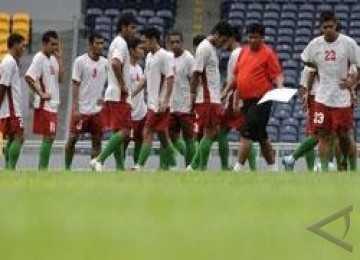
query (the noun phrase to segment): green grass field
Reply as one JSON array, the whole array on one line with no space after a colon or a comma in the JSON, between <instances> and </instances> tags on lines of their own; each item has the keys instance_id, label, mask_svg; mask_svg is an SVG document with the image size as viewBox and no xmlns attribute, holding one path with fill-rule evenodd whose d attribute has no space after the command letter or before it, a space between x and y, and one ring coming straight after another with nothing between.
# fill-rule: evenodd
<instances>
[{"instance_id":1,"label":"green grass field","mask_svg":"<svg viewBox=\"0 0 360 260\"><path fill-rule=\"evenodd\" d=\"M0 174L0 260L77 259L170 259L313 259L360 259L360 175L328 174L248 174L236 175L224 172L214 173L193 173L189 175L183 173L146 172L134 175L127 173L107 173L98 174L89 172L75 173L54 172L50 173L1 173ZM354 252L350 253L310 232L306 228L310 225L335 212L351 204L355 207L351 215L351 228L345 240L354 245ZM344 229L344 221L340 219L325 228L332 234L341 237Z\"/></svg>"}]
</instances>

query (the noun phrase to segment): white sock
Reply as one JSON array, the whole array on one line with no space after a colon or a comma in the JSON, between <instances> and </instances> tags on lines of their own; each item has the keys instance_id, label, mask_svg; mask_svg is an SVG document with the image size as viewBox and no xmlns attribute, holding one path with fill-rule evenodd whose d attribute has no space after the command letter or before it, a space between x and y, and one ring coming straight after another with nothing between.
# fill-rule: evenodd
<instances>
[{"instance_id":1,"label":"white sock","mask_svg":"<svg viewBox=\"0 0 360 260\"><path fill-rule=\"evenodd\" d=\"M278 170L277 164L275 162L274 164L268 165L270 171L273 172L277 172Z\"/></svg>"}]
</instances>

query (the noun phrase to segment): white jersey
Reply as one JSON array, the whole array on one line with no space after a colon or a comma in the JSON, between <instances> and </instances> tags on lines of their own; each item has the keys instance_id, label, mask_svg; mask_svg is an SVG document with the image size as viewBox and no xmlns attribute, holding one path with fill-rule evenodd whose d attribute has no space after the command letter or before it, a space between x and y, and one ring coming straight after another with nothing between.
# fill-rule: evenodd
<instances>
[{"instance_id":1,"label":"white jersey","mask_svg":"<svg viewBox=\"0 0 360 260\"><path fill-rule=\"evenodd\" d=\"M201 42L197 48L195 56L195 62L193 71L200 72L202 73L201 80L201 85L197 89L196 103L213 103L220 104L221 94L220 78L219 65L219 61L216 48L206 39Z\"/></svg>"},{"instance_id":2,"label":"white jersey","mask_svg":"<svg viewBox=\"0 0 360 260\"><path fill-rule=\"evenodd\" d=\"M147 107L144 98L144 90L141 90L136 96L132 98L131 103L132 110L131 112L131 116L133 121L139 121L143 119L146 116L147 112ZM139 83L144 77L143 71L140 65L136 64L134 65L130 65L130 69L131 83L130 85L131 91L134 91L137 87Z\"/></svg>"},{"instance_id":3,"label":"white jersey","mask_svg":"<svg viewBox=\"0 0 360 260\"><path fill-rule=\"evenodd\" d=\"M51 99L47 101L42 101L39 95L35 95L34 106L36 108L42 108L48 112L57 113L60 102L59 95L59 65L57 59L53 55L48 57L41 51L35 55L29 68L26 73L26 75L34 80L36 85L44 92L51 94Z\"/></svg>"},{"instance_id":4,"label":"white jersey","mask_svg":"<svg viewBox=\"0 0 360 260\"><path fill-rule=\"evenodd\" d=\"M145 76L146 80L148 97L147 102L148 108L154 111L154 112L158 112L160 102L165 98L166 90L166 79L174 75L174 62L173 57L170 52L169 52L161 48L155 53L149 53L146 58L145 67Z\"/></svg>"},{"instance_id":5,"label":"white jersey","mask_svg":"<svg viewBox=\"0 0 360 260\"><path fill-rule=\"evenodd\" d=\"M309 76L311 72L315 72L316 70L307 66L305 66L301 73L300 80L300 85L305 88L308 89L308 84ZM317 88L318 90L319 84L319 79L317 75L314 80L310 94L311 95L315 95Z\"/></svg>"},{"instance_id":6,"label":"white jersey","mask_svg":"<svg viewBox=\"0 0 360 260\"><path fill-rule=\"evenodd\" d=\"M349 37L342 34L339 34L338 38L333 43L326 42L323 36L320 36L312 40L305 49L301 55L301 57L304 62L311 62L317 65L319 80L319 85L315 93L315 101L331 107L349 107L351 104L350 92L345 89L340 89L340 82L348 76L349 64L355 64L356 66L360 66L360 50L355 41Z\"/></svg>"},{"instance_id":7,"label":"white jersey","mask_svg":"<svg viewBox=\"0 0 360 260\"><path fill-rule=\"evenodd\" d=\"M108 86L105 92L105 96L104 101L120 101L121 93L119 83L114 73L111 63L112 59L116 59L120 61L122 65L122 76L129 94L127 101L130 105L131 101L131 94L129 86L130 86L130 58L127 43L122 37L118 35L112 42L110 45L108 55L109 68L108 69Z\"/></svg>"},{"instance_id":8,"label":"white jersey","mask_svg":"<svg viewBox=\"0 0 360 260\"><path fill-rule=\"evenodd\" d=\"M72 80L76 82L80 83L79 92L79 110L81 114L89 115L94 114L100 112L101 108L98 104L98 100L101 99L103 91L107 76L107 59L101 56L100 55L99 60L95 61L91 59L87 52L75 59L73 67L72 76Z\"/></svg>"},{"instance_id":9,"label":"white jersey","mask_svg":"<svg viewBox=\"0 0 360 260\"><path fill-rule=\"evenodd\" d=\"M190 78L192 74L192 70L194 65L194 59L192 55L189 51L185 50L179 57L174 57L175 69L174 86L171 98L170 107L170 112L190 113L191 108L190 89Z\"/></svg>"},{"instance_id":10,"label":"white jersey","mask_svg":"<svg viewBox=\"0 0 360 260\"><path fill-rule=\"evenodd\" d=\"M0 108L0 118L6 118L12 116L21 117L21 102L23 102L21 92L21 85L19 69L17 62L12 55L6 54L2 60L0 64L0 85L3 85L7 87L5 96L2 104Z\"/></svg>"}]
</instances>

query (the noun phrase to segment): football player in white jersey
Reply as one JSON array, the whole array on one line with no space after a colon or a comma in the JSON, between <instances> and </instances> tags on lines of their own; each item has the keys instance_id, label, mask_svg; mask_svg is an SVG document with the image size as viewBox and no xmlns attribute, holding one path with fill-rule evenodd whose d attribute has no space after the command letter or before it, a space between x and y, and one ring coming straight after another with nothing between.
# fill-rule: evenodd
<instances>
[{"instance_id":1,"label":"football player in white jersey","mask_svg":"<svg viewBox=\"0 0 360 260\"><path fill-rule=\"evenodd\" d=\"M232 35L232 28L230 24L226 22L219 22L212 30L210 35L200 43L200 44L197 48L195 56L195 63L191 80L191 103L195 104L194 109L197 115L197 119L204 129L204 136L201 141L198 149L194 157L192 162L188 167L189 170L198 168L202 169L206 169L212 144L218 133L221 121L222 110L221 103L221 88L220 83L219 60L217 54L217 49L221 48L227 44L229 39ZM200 158L200 165L197 164L199 156ZM201 79L201 87L199 84Z\"/></svg>"},{"instance_id":2,"label":"football player in white jersey","mask_svg":"<svg viewBox=\"0 0 360 260\"><path fill-rule=\"evenodd\" d=\"M23 120L21 110L21 103L23 103L19 69L18 65L25 49L25 40L23 36L13 33L8 37L7 41L8 53L3 58L0 64L0 130L7 140L7 143L5 151L5 168L11 170L15 169L21 150L22 144L24 139L23 134Z\"/></svg>"},{"instance_id":3,"label":"football player in white jersey","mask_svg":"<svg viewBox=\"0 0 360 260\"><path fill-rule=\"evenodd\" d=\"M355 41L349 37L336 31L337 21L335 14L331 11L326 11L321 14L320 19L320 24L323 35L315 38L310 42L301 54L301 58L305 64L316 69L319 76L319 85L316 91L315 96L314 129L318 139L322 171L328 171L329 159L328 155L329 151L329 142L331 134L335 133L339 141L339 145L343 158L342 164L346 169L350 142L349 134L353 125L353 121L351 105L351 91L358 78L348 74L349 66L353 64L359 69L360 63L360 50Z\"/></svg>"},{"instance_id":4,"label":"football player in white jersey","mask_svg":"<svg viewBox=\"0 0 360 260\"><path fill-rule=\"evenodd\" d=\"M104 103L105 127L113 131L113 135L109 139L107 144L98 157L91 160L90 164L93 169L101 172L103 163L112 154L114 154L117 169L124 170L124 146L123 148L124 142L130 135L131 129L131 96L129 86L130 88L130 57L126 40L134 36L137 22L136 17L131 13L124 13L119 19L117 25L117 35L110 45L108 55L108 85L105 92Z\"/></svg>"},{"instance_id":5,"label":"football player in white jersey","mask_svg":"<svg viewBox=\"0 0 360 260\"><path fill-rule=\"evenodd\" d=\"M73 107L69 130L70 135L65 148L65 169L70 170L75 150L76 143L81 133L91 133L92 149L91 158L96 158L99 154L101 149L102 127L101 108L100 104L107 76L107 59L102 56L104 45L104 40L102 35L97 32L92 32L88 38L88 51L75 59L72 72L73 94Z\"/></svg>"},{"instance_id":6,"label":"football player in white jersey","mask_svg":"<svg viewBox=\"0 0 360 260\"><path fill-rule=\"evenodd\" d=\"M165 161L165 165L169 165L174 159L174 152L168 136L168 130L170 118L170 101L174 80L174 63L173 58L169 52L160 47L160 33L156 28L150 27L140 31L142 45L147 55L145 65L145 83L138 87L133 94L133 98L143 89L146 83L148 96L147 97L147 101L148 111L144 129L144 138L140 153L138 162L135 166L135 170L143 168L150 154L152 147L154 133L157 133L161 144L163 148L164 157Z\"/></svg>"},{"instance_id":7,"label":"football player in white jersey","mask_svg":"<svg viewBox=\"0 0 360 260\"><path fill-rule=\"evenodd\" d=\"M59 39L58 34L54 31L46 31L42 37L42 49L34 57L31 64L26 73L25 80L29 86L35 93L33 124L33 133L43 136L42 144L39 153L39 163L38 168L44 170L48 168L49 161L53 142L55 138L58 120L57 115L60 102L59 97L59 84L63 83L64 75L64 67L62 59L62 51L59 45Z\"/></svg>"},{"instance_id":8,"label":"football player in white jersey","mask_svg":"<svg viewBox=\"0 0 360 260\"><path fill-rule=\"evenodd\" d=\"M141 90L136 96L131 99L131 108L132 126L131 137L125 141L124 150L126 155L126 150L131 138L134 142L134 148L133 157L134 165L136 165L138 161L142 143L143 141L143 132L145 124L147 112L147 106L145 102L145 95L144 90ZM127 41L130 55L130 71L131 81L130 86L131 92L135 91L135 90L139 85L143 84L144 78L143 68L139 64L140 60L143 58L144 54L141 44L141 40L137 37L133 37Z\"/></svg>"},{"instance_id":9,"label":"football player in white jersey","mask_svg":"<svg viewBox=\"0 0 360 260\"><path fill-rule=\"evenodd\" d=\"M170 105L170 124L169 128L170 138L175 148L181 153L185 154L185 163L187 167L190 164L195 153L194 132L194 115L192 112L192 106L190 98L191 94L190 89L190 79L192 75L192 71L194 64L194 58L192 54L183 48L183 36L181 32L173 31L168 35L168 45L174 56L175 70L174 87L171 98ZM179 138L182 133L183 139Z\"/></svg>"}]
</instances>

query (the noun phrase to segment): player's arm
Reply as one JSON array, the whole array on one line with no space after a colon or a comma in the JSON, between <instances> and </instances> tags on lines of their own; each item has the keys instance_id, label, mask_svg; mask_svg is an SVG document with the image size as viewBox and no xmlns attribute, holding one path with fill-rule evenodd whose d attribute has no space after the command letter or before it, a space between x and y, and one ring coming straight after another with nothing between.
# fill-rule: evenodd
<instances>
[{"instance_id":1,"label":"player's arm","mask_svg":"<svg viewBox=\"0 0 360 260\"><path fill-rule=\"evenodd\" d=\"M170 104L170 99L172 94L174 83L174 73L175 61L173 57L169 55L165 60L164 58L163 68L161 69L163 69L162 73L167 76L166 77L166 90L164 99L160 105L160 112L165 112L168 108Z\"/></svg>"},{"instance_id":2,"label":"player's arm","mask_svg":"<svg viewBox=\"0 0 360 260\"><path fill-rule=\"evenodd\" d=\"M267 65L269 78L272 79L273 83L275 84L277 88L282 88L284 85L284 77L281 70L281 66L278 58L275 52L271 51L271 52L268 59L267 60Z\"/></svg>"},{"instance_id":3,"label":"player's arm","mask_svg":"<svg viewBox=\"0 0 360 260\"><path fill-rule=\"evenodd\" d=\"M210 53L205 49L201 46L199 46L196 51L193 72L190 82L191 100L191 104L194 104L195 102L196 97L197 93L197 88L198 88L200 84L200 80L205 67L205 65L209 57Z\"/></svg>"},{"instance_id":4,"label":"player's arm","mask_svg":"<svg viewBox=\"0 0 360 260\"><path fill-rule=\"evenodd\" d=\"M200 83L200 79L202 74L202 72L198 71L194 71L191 77L190 82L191 99L191 103L192 105L195 101L197 93L197 87L198 87Z\"/></svg>"},{"instance_id":5,"label":"player's arm","mask_svg":"<svg viewBox=\"0 0 360 260\"><path fill-rule=\"evenodd\" d=\"M4 100L7 88L8 87L2 84L0 84L0 107L2 106L3 100Z\"/></svg>"},{"instance_id":6,"label":"player's arm","mask_svg":"<svg viewBox=\"0 0 360 260\"><path fill-rule=\"evenodd\" d=\"M126 55L125 50L124 48L120 50L116 49L113 54L111 60L111 64L116 80L117 78L118 86L119 88L122 93L124 93L128 94L128 90L124 79L123 76L123 66L124 58Z\"/></svg>"},{"instance_id":7,"label":"player's arm","mask_svg":"<svg viewBox=\"0 0 360 260\"><path fill-rule=\"evenodd\" d=\"M139 94L140 92L146 88L146 81L144 78L140 80L134 91L132 91L131 96L131 98L133 98Z\"/></svg>"}]
</instances>

